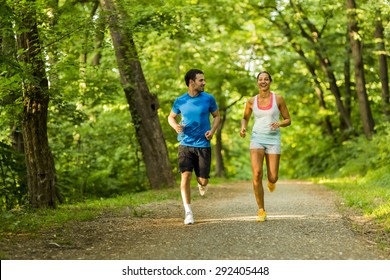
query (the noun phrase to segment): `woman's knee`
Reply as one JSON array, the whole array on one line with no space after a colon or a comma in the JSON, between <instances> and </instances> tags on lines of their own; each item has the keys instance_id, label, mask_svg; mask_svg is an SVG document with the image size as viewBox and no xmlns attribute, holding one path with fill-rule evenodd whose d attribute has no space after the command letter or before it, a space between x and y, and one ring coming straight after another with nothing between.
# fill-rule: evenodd
<instances>
[{"instance_id":1,"label":"woman's knee","mask_svg":"<svg viewBox=\"0 0 390 280\"><path fill-rule=\"evenodd\" d=\"M268 181L272 183L276 183L278 180L278 175L274 175L270 174L268 176Z\"/></svg>"},{"instance_id":2,"label":"woman's knee","mask_svg":"<svg viewBox=\"0 0 390 280\"><path fill-rule=\"evenodd\" d=\"M258 171L253 171L253 179L254 181L258 181L262 180L263 174L264 173L260 170L256 170Z\"/></svg>"}]
</instances>

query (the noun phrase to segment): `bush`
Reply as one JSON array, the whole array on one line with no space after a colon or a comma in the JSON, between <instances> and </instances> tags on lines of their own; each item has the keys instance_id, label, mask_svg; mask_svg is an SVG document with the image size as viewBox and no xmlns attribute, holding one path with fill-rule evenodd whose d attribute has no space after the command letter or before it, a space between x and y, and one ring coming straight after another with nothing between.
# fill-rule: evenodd
<instances>
[{"instance_id":1,"label":"bush","mask_svg":"<svg viewBox=\"0 0 390 280\"><path fill-rule=\"evenodd\" d=\"M27 195L27 186L25 176L24 177L25 171L24 156L13 149L13 147L0 141L0 173L1 177L0 186L0 209L4 210L8 210L19 207L25 203Z\"/></svg>"}]
</instances>

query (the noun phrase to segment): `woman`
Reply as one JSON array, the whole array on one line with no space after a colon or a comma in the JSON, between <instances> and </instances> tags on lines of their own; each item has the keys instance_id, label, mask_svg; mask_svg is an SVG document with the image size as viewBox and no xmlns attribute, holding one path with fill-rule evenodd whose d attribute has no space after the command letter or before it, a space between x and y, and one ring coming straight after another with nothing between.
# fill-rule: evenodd
<instances>
[{"instance_id":1,"label":"woman","mask_svg":"<svg viewBox=\"0 0 390 280\"><path fill-rule=\"evenodd\" d=\"M270 86L272 82L271 75L266 71L261 71L257 77L257 84L259 88L259 94L249 99L244 110L244 116L241 123L240 137L245 137L248 123L250 117L253 111L254 117L254 122L250 142L250 155L253 177L253 185L256 201L259 209L258 212L257 222L265 222L267 217L264 205L264 191L262 183L263 171L263 162L265 157L267 166L268 188L271 193L275 190L275 184L278 179L279 164L281 149L280 132L280 128L289 126L291 123L290 115L283 97L270 91ZM280 114L284 120L280 122Z\"/></svg>"}]
</instances>

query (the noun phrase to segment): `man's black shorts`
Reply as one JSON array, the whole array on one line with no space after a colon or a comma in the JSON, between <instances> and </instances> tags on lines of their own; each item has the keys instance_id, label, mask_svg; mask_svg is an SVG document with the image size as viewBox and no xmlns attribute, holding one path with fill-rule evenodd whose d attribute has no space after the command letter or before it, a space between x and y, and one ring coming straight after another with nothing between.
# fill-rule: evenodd
<instances>
[{"instance_id":1,"label":"man's black shorts","mask_svg":"<svg viewBox=\"0 0 390 280\"><path fill-rule=\"evenodd\" d=\"M185 146L179 145L178 150L178 163L180 172L190 171L190 172L194 171L197 177L205 178L209 178L210 169L211 163L211 148L201 148Z\"/></svg>"}]
</instances>

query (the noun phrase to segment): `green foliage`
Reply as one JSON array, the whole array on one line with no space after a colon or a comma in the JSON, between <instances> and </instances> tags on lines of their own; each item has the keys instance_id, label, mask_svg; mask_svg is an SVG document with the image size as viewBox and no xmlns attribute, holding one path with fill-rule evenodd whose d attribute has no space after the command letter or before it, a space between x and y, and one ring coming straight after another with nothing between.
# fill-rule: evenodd
<instances>
[{"instance_id":1,"label":"green foliage","mask_svg":"<svg viewBox=\"0 0 390 280\"><path fill-rule=\"evenodd\" d=\"M49 70L53 81L52 92L52 100L49 115L48 133L55 160L57 176L57 185L60 193L65 202L82 201L91 197L111 197L120 193L137 192L146 189L148 185L142 158L131 122L130 114L125 100L118 73L117 65L109 35L99 16L88 18L92 5L65 6L61 7L62 13L56 26L58 32L48 33L47 40L53 40L62 34L69 35L59 41L53 50L53 54L60 52L66 54L53 57L55 62ZM93 57L99 52L101 56L98 66L91 66ZM95 39L103 33L105 37L96 50ZM75 13L80 16L74 19Z\"/></svg>"},{"instance_id":2,"label":"green foliage","mask_svg":"<svg viewBox=\"0 0 390 280\"><path fill-rule=\"evenodd\" d=\"M377 133L371 141L364 137L360 137L354 140L347 141L333 153L334 160L332 160L334 173L321 173L327 179L321 179L319 182L329 186L337 191L341 194L344 205L364 215L369 219L381 224L383 229L390 232L390 148L388 144L390 140L390 125L386 124L376 127Z\"/></svg>"},{"instance_id":3,"label":"green foliage","mask_svg":"<svg viewBox=\"0 0 390 280\"><path fill-rule=\"evenodd\" d=\"M23 154L19 153L12 147L0 141L0 179L1 177L0 186L0 210L8 210L21 207L26 203L27 186L23 175L25 172L24 158Z\"/></svg>"},{"instance_id":4,"label":"green foliage","mask_svg":"<svg viewBox=\"0 0 390 280\"><path fill-rule=\"evenodd\" d=\"M87 197L109 197L120 193L144 190L146 186L145 172L140 153L134 153L138 148L134 133L134 129L129 122L128 106L124 104L118 105L108 105L96 106L94 110L84 112L89 118L80 124L68 126L70 123L53 123L50 128L51 138L58 177L58 185L62 194L70 201L83 199ZM81 112L86 110L80 107Z\"/></svg>"},{"instance_id":5,"label":"green foliage","mask_svg":"<svg viewBox=\"0 0 390 280\"><path fill-rule=\"evenodd\" d=\"M368 93L377 128L372 142L360 137L361 123L356 95L352 86L351 115L354 131L345 131L341 126L334 97L329 90L329 83L314 51L319 49L329 60L342 96L345 101L344 65L348 56L346 46L346 17L344 3L332 1L293 1L302 7L300 13L292 9L289 1L194 1L124 0L119 1L127 12L126 27L134 33L137 48L150 91L159 97L159 114L172 165L176 167L177 147L176 134L166 121L174 98L187 91L183 78L188 69L197 67L206 71L206 90L214 95L226 118L222 133L223 156L227 177L234 179L251 179L251 172L248 149L249 139L239 138L240 123L246 100L257 93L255 77L257 72L264 69L273 74L272 90L284 96L292 118L292 125L282 130L282 156L280 170L281 178L364 176L382 168L389 162L389 129L383 116L373 32L375 9L380 8L385 16L390 8L381 1L368 1L359 7L359 21L365 48L364 58ZM94 2L85 1L75 4L70 1L59 1L58 7L39 0L37 4L37 17L42 45L45 49L47 75L50 82L50 101L48 131L52 152L55 158L58 187L65 202L82 201L91 197L108 197L127 192L137 192L147 189L147 181L141 155L120 81L109 31L102 18L100 9L91 17ZM1 162L7 187L2 188L1 196L7 198L3 208L13 208L23 202L27 191L25 186L12 187L23 178L23 158L12 151L9 134L13 127L20 127L20 116L23 109L21 83L26 76L22 65L10 48L3 48L0 55L0 139L3 144ZM6 1L10 5L1 11L1 38L14 39L12 1ZM327 109L319 109L318 89L323 91ZM390 33L388 18L384 17L385 41L387 47ZM324 124L325 116L329 119L335 132L329 136ZM302 31L321 37L313 42L302 36ZM309 20L322 34L315 34L304 23ZM376 176L366 177L383 187L385 183L382 175L376 182ZM101 54L100 64L92 66L92 60L97 53ZM305 52L305 59L298 55L292 44ZM100 34L105 36L99 47L95 43ZM315 68L314 76L307 67L307 61ZM304 24L303 31L298 27L298 23Z\"/></svg>"},{"instance_id":6,"label":"green foliage","mask_svg":"<svg viewBox=\"0 0 390 280\"><path fill-rule=\"evenodd\" d=\"M321 137L321 135L315 133L316 129L312 127L311 131L304 131L300 134L294 134L294 138L286 136L285 140L289 146L286 150L286 155L290 164L296 165L295 174L291 174L294 178L311 177L319 177L323 176L330 177L340 177L365 176L367 172L382 168L390 163L390 148L388 144L390 140L390 128L389 124L384 124L376 128L377 132L371 141L365 137L361 136L344 141L340 145L329 137ZM302 139L297 145L296 139ZM310 134L310 138L305 136ZM304 141L305 137L307 141Z\"/></svg>"},{"instance_id":7,"label":"green foliage","mask_svg":"<svg viewBox=\"0 0 390 280\"><path fill-rule=\"evenodd\" d=\"M364 137L360 137L351 141L345 141L340 149L336 152L336 163L338 163L339 170L338 175L343 177L348 176L365 176L368 171L374 171L388 165L390 161L390 147L388 144L390 140L390 128L389 124L385 124L377 127L377 134L374 136L372 141L368 140Z\"/></svg>"},{"instance_id":8,"label":"green foliage","mask_svg":"<svg viewBox=\"0 0 390 280\"><path fill-rule=\"evenodd\" d=\"M351 208L358 213L380 224L385 231L390 232L390 167L388 164L380 168L372 169L367 172L365 176L343 177L339 177L332 179L321 179L319 182L326 185L340 193L343 203L346 207Z\"/></svg>"}]
</instances>

